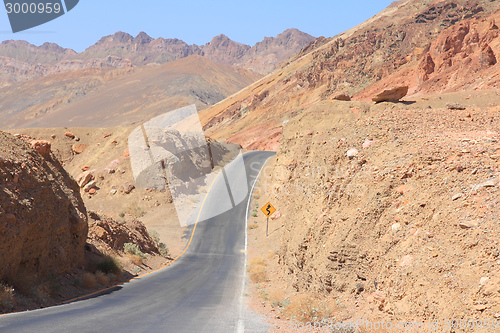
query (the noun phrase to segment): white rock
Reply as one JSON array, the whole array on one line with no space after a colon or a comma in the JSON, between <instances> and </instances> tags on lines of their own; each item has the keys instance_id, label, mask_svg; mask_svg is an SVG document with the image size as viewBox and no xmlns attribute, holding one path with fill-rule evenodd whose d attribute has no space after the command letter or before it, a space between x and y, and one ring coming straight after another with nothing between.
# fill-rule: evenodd
<instances>
[{"instance_id":1,"label":"white rock","mask_svg":"<svg viewBox=\"0 0 500 333\"><path fill-rule=\"evenodd\" d=\"M358 153L359 153L357 149L353 148L351 149L349 149L346 153L346 155L350 158L352 158L358 155Z\"/></svg>"},{"instance_id":2,"label":"white rock","mask_svg":"<svg viewBox=\"0 0 500 333\"><path fill-rule=\"evenodd\" d=\"M401 229L401 225L400 223L396 223L394 224L393 224L391 228L393 232L396 232L400 230Z\"/></svg>"},{"instance_id":3,"label":"white rock","mask_svg":"<svg viewBox=\"0 0 500 333\"><path fill-rule=\"evenodd\" d=\"M96 182L94 181L92 181L90 182L83 187L84 192L88 192L91 188L95 186Z\"/></svg>"},{"instance_id":4,"label":"white rock","mask_svg":"<svg viewBox=\"0 0 500 333\"><path fill-rule=\"evenodd\" d=\"M365 149L369 147L375 143L375 141L374 140L366 139L362 145L363 148Z\"/></svg>"},{"instance_id":5,"label":"white rock","mask_svg":"<svg viewBox=\"0 0 500 333\"><path fill-rule=\"evenodd\" d=\"M467 220L459 223L459 226L463 229L467 229L471 228L476 227L479 225L478 221L472 220L474 221L468 220Z\"/></svg>"},{"instance_id":6,"label":"white rock","mask_svg":"<svg viewBox=\"0 0 500 333\"><path fill-rule=\"evenodd\" d=\"M482 285L483 285L490 279L487 277L481 277L479 284Z\"/></svg>"},{"instance_id":7,"label":"white rock","mask_svg":"<svg viewBox=\"0 0 500 333\"><path fill-rule=\"evenodd\" d=\"M81 189L83 187L92 179L92 172L90 171L86 171L77 176L76 180Z\"/></svg>"},{"instance_id":8,"label":"white rock","mask_svg":"<svg viewBox=\"0 0 500 333\"><path fill-rule=\"evenodd\" d=\"M493 177L482 183L475 186L474 186L473 190L477 191L482 188L485 187L493 187L497 185L498 183L498 179L495 177Z\"/></svg>"}]
</instances>

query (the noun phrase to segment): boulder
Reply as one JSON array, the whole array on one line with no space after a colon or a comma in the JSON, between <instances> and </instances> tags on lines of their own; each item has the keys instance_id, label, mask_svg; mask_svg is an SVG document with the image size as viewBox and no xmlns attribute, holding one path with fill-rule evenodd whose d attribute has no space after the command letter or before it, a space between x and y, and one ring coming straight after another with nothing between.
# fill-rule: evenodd
<instances>
[{"instance_id":1,"label":"boulder","mask_svg":"<svg viewBox=\"0 0 500 333\"><path fill-rule=\"evenodd\" d=\"M89 192L91 188L92 189L96 184L96 182L94 181L92 181L90 182L83 187L84 192Z\"/></svg>"},{"instance_id":2,"label":"boulder","mask_svg":"<svg viewBox=\"0 0 500 333\"><path fill-rule=\"evenodd\" d=\"M134 185L128 182L123 185L123 189L124 193L129 194L135 187Z\"/></svg>"},{"instance_id":3,"label":"boulder","mask_svg":"<svg viewBox=\"0 0 500 333\"><path fill-rule=\"evenodd\" d=\"M92 174L90 171L86 171L77 176L76 180L80 188L82 188L89 183L92 179Z\"/></svg>"},{"instance_id":4,"label":"boulder","mask_svg":"<svg viewBox=\"0 0 500 333\"><path fill-rule=\"evenodd\" d=\"M359 153L357 149L353 148L351 149L350 149L346 152L346 156L350 158L352 158L358 155L358 153Z\"/></svg>"},{"instance_id":5,"label":"boulder","mask_svg":"<svg viewBox=\"0 0 500 333\"><path fill-rule=\"evenodd\" d=\"M404 85L406 86L399 86L389 89L387 89L381 92L374 97L371 100L377 103L385 101L390 101L394 102L398 101L405 96L408 92L408 86Z\"/></svg>"},{"instance_id":6,"label":"boulder","mask_svg":"<svg viewBox=\"0 0 500 333\"><path fill-rule=\"evenodd\" d=\"M67 131L65 134L65 136L71 139L74 139L75 137L75 135L71 132Z\"/></svg>"},{"instance_id":7,"label":"boulder","mask_svg":"<svg viewBox=\"0 0 500 333\"><path fill-rule=\"evenodd\" d=\"M44 140L32 140L30 143L31 148L38 152L41 155L46 158L50 157L51 145L52 144L48 141Z\"/></svg>"},{"instance_id":8,"label":"boulder","mask_svg":"<svg viewBox=\"0 0 500 333\"><path fill-rule=\"evenodd\" d=\"M497 62L496 57L492 49L488 44L484 44L481 49L481 52L479 57L479 61L482 66L492 66L496 64Z\"/></svg>"},{"instance_id":9,"label":"boulder","mask_svg":"<svg viewBox=\"0 0 500 333\"><path fill-rule=\"evenodd\" d=\"M351 97L349 95L343 94L338 94L333 97L334 100L345 101L351 101Z\"/></svg>"},{"instance_id":10,"label":"boulder","mask_svg":"<svg viewBox=\"0 0 500 333\"><path fill-rule=\"evenodd\" d=\"M449 110L465 110L466 108L466 106L456 103L451 103L446 105Z\"/></svg>"},{"instance_id":11,"label":"boulder","mask_svg":"<svg viewBox=\"0 0 500 333\"><path fill-rule=\"evenodd\" d=\"M88 146L87 144L83 144L79 143L80 144L74 144L72 147L72 151L76 154L80 154L84 152L84 151Z\"/></svg>"}]
</instances>

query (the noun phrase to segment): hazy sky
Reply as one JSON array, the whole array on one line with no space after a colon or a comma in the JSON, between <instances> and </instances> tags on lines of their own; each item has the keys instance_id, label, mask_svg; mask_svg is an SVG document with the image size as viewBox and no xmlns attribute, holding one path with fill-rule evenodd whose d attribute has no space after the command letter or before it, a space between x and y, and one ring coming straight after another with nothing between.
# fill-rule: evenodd
<instances>
[{"instance_id":1,"label":"hazy sky","mask_svg":"<svg viewBox=\"0 0 500 333\"><path fill-rule=\"evenodd\" d=\"M64 47L71 48L79 52L93 44L102 37L120 31L127 32L134 36L141 31L148 33L151 37L178 38L190 44L204 44L210 41L213 37L222 33L237 42L253 45L265 37L275 36L289 28L295 28L317 37L322 36L331 37L352 27L368 19L388 6L393 0L351 0L347 1L281 0L247 1L235 0L231 1L147 0L138 1L118 0L80 0L79 4L68 13L50 22L23 32L13 34L5 11L0 11L0 41L11 39L21 39L37 45L47 42L54 42Z\"/></svg>"}]
</instances>

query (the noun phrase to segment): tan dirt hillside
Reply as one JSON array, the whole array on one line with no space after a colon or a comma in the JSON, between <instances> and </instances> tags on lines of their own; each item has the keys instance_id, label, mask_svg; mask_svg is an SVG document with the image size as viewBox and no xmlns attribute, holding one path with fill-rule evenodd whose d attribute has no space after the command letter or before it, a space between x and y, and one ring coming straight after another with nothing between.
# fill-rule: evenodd
<instances>
[{"instance_id":1,"label":"tan dirt hillside","mask_svg":"<svg viewBox=\"0 0 500 333\"><path fill-rule=\"evenodd\" d=\"M404 83L409 85L409 94L498 88L498 71L499 37L497 23L499 19L499 3L495 1L480 0L468 1L456 0L430 1L410 0L397 2L368 21L334 38L316 40L296 56L288 60L277 70L236 94L201 112L204 128L210 135L232 141L252 149L278 149L282 123L308 107L321 101L333 99L338 94L346 94L356 100L368 101L382 89Z\"/></svg>"},{"instance_id":2,"label":"tan dirt hillside","mask_svg":"<svg viewBox=\"0 0 500 333\"><path fill-rule=\"evenodd\" d=\"M202 109L221 100L258 79L260 75L250 71L216 64L200 56L192 56L162 65L152 65L140 68L110 69L91 69L51 75L0 89L1 100L0 105L0 128L9 129L15 128L68 126L107 127L136 123L185 105L193 104Z\"/></svg>"}]
</instances>

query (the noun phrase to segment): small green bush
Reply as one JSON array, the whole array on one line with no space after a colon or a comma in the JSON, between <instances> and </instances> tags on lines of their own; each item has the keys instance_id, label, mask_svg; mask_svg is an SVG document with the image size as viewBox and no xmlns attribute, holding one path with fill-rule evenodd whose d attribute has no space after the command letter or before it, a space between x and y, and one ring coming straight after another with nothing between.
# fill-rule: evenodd
<instances>
[{"instance_id":1,"label":"small green bush","mask_svg":"<svg viewBox=\"0 0 500 333\"><path fill-rule=\"evenodd\" d=\"M127 253L129 253L137 256L143 259L147 258L146 257L146 256L139 248L137 244L131 243L125 243L124 246L124 251Z\"/></svg>"},{"instance_id":2,"label":"small green bush","mask_svg":"<svg viewBox=\"0 0 500 333\"><path fill-rule=\"evenodd\" d=\"M80 277L76 277L74 280L73 284L78 287L82 285L82 279Z\"/></svg>"},{"instance_id":3,"label":"small green bush","mask_svg":"<svg viewBox=\"0 0 500 333\"><path fill-rule=\"evenodd\" d=\"M166 257L170 256L169 255L169 251L165 243L159 243L158 248L159 251L161 256Z\"/></svg>"},{"instance_id":4,"label":"small green bush","mask_svg":"<svg viewBox=\"0 0 500 333\"><path fill-rule=\"evenodd\" d=\"M155 230L151 230L150 229L149 234L155 245L155 246L159 247L160 242L160 238L159 233Z\"/></svg>"}]
</instances>

